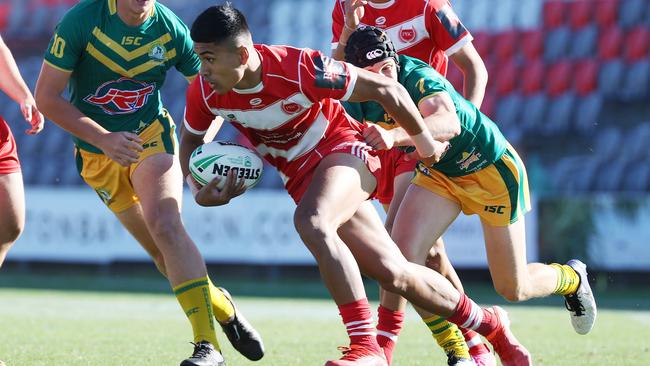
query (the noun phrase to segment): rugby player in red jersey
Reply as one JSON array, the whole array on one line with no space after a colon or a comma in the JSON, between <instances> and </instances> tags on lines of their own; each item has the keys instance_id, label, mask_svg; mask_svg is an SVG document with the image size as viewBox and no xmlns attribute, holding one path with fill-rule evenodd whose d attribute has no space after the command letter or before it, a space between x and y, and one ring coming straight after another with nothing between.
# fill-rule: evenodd
<instances>
[{"instance_id":1,"label":"rugby player in red jersey","mask_svg":"<svg viewBox=\"0 0 650 366\"><path fill-rule=\"evenodd\" d=\"M194 49L202 61L200 75L188 89L184 131L181 135L181 160L184 176L193 187L196 202L205 206L223 205L229 200L210 183L199 189L189 175L188 163L191 152L203 142L203 136L216 117L229 120L252 144L262 156L280 172L287 190L297 204L294 221L298 233L317 261L323 279L338 307L350 339L350 345L341 359L327 362L325 366L384 366L388 364L377 342L375 328L361 277L361 272L376 280L387 290L400 294L416 305L470 327L504 345L509 353L527 356L527 351L513 336L499 311L479 307L437 272L407 261L391 239L369 200L373 196L380 168L376 154L363 140L361 124L347 115L338 100L364 101L377 100L407 132L425 163L438 162L448 145L433 139L406 90L393 80L327 57L317 51L283 46L254 45L244 16L229 4L210 7L197 17L191 29Z\"/></svg>"}]
</instances>

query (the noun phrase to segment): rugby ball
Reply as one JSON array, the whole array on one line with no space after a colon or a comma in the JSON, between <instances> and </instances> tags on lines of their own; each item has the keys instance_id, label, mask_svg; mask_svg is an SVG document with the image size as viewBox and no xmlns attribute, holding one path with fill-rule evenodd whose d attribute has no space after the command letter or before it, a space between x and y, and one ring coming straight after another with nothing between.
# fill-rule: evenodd
<instances>
[{"instance_id":1,"label":"rugby ball","mask_svg":"<svg viewBox=\"0 0 650 366\"><path fill-rule=\"evenodd\" d=\"M216 177L220 178L217 188L222 189L225 184L229 171L234 170L238 179L244 178L246 188L249 189L256 185L260 179L263 168L263 164L262 160L255 152L244 146L235 143L223 141L214 141L202 145L196 148L191 155L189 161L189 169L194 179L202 185L204 185L211 181Z\"/></svg>"}]
</instances>

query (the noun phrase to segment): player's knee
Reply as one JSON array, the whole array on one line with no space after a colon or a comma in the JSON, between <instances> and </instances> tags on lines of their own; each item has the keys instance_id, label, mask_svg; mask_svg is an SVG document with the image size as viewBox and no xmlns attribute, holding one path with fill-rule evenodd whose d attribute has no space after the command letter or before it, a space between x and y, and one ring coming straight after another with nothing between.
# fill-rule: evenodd
<instances>
[{"instance_id":1,"label":"player's knee","mask_svg":"<svg viewBox=\"0 0 650 366\"><path fill-rule=\"evenodd\" d=\"M294 213L294 224L301 237L305 238L319 237L326 234L329 230L328 225L326 221L318 210L314 208L304 208L299 206Z\"/></svg>"},{"instance_id":2,"label":"player's knee","mask_svg":"<svg viewBox=\"0 0 650 366\"><path fill-rule=\"evenodd\" d=\"M527 291L521 286L516 285L518 284L512 283L514 284L495 285L495 289L497 292L499 294L509 302L518 302L523 301L528 299Z\"/></svg>"},{"instance_id":3,"label":"player's knee","mask_svg":"<svg viewBox=\"0 0 650 366\"><path fill-rule=\"evenodd\" d=\"M147 224L152 235L156 239L161 239L163 238L168 239L173 238L183 229L182 224L179 218L172 215L163 214L159 214L154 217L149 218Z\"/></svg>"},{"instance_id":4,"label":"player's knee","mask_svg":"<svg viewBox=\"0 0 650 366\"><path fill-rule=\"evenodd\" d=\"M411 279L411 273L405 267L394 264L388 264L382 270L376 279L383 288L388 291L399 294L404 294L409 287Z\"/></svg>"},{"instance_id":5,"label":"player's knee","mask_svg":"<svg viewBox=\"0 0 650 366\"><path fill-rule=\"evenodd\" d=\"M2 230L0 230L0 246L7 246L7 248L13 244L20 236L22 233L24 228L24 224L20 222L13 222L6 225L2 225Z\"/></svg>"}]
</instances>

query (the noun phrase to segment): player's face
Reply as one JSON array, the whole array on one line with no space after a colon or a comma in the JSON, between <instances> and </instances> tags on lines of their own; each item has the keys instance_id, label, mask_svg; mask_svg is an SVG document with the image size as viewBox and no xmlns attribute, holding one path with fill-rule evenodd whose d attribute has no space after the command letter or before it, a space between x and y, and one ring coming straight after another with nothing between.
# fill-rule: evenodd
<instances>
[{"instance_id":1,"label":"player's face","mask_svg":"<svg viewBox=\"0 0 650 366\"><path fill-rule=\"evenodd\" d=\"M129 11L133 13L139 14L143 14L147 13L151 11L155 4L155 0L120 0L125 2Z\"/></svg>"},{"instance_id":2,"label":"player's face","mask_svg":"<svg viewBox=\"0 0 650 366\"><path fill-rule=\"evenodd\" d=\"M202 43L194 42L194 50L201 60L201 68L200 72L204 79L209 82L211 88L221 95L226 93L233 89L243 78L246 64L242 58L241 49L235 47L220 45L212 43Z\"/></svg>"},{"instance_id":3,"label":"player's face","mask_svg":"<svg viewBox=\"0 0 650 366\"><path fill-rule=\"evenodd\" d=\"M392 79L396 80L398 79L397 70L397 66L394 59L390 57L376 63L370 66L363 68L369 71L381 74Z\"/></svg>"}]
</instances>

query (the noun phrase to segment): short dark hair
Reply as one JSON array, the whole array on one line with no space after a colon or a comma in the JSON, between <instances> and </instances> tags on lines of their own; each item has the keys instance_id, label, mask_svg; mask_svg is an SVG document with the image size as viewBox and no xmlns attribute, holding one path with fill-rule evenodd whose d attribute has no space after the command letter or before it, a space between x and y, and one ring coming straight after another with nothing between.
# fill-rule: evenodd
<instances>
[{"instance_id":1,"label":"short dark hair","mask_svg":"<svg viewBox=\"0 0 650 366\"><path fill-rule=\"evenodd\" d=\"M241 34L250 33L248 25L244 16L239 10L235 8L227 1L225 4L209 7L198 16L192 24L190 34L193 41L201 43L219 43L226 40L233 39Z\"/></svg>"}]
</instances>

